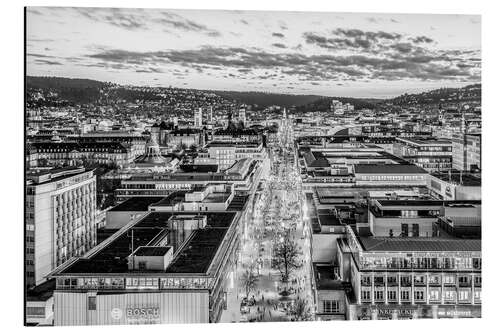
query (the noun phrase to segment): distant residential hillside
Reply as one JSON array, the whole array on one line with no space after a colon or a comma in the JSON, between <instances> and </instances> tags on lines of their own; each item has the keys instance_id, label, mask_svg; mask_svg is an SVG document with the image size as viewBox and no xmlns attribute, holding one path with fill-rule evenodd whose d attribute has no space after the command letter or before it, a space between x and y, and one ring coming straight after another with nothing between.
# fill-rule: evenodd
<instances>
[{"instance_id":1,"label":"distant residential hillside","mask_svg":"<svg viewBox=\"0 0 500 333\"><path fill-rule=\"evenodd\" d=\"M98 88L102 88L107 84L104 82L87 79L72 78L54 77L43 77L27 76L27 87L37 89L75 89Z\"/></svg>"},{"instance_id":2,"label":"distant residential hillside","mask_svg":"<svg viewBox=\"0 0 500 333\"><path fill-rule=\"evenodd\" d=\"M460 95L460 101L467 102L473 101L476 102L481 102L481 84L474 84L459 88L443 88L429 91L417 94L405 94L392 99L385 100L386 103L391 103L395 105L405 106L414 105L425 105L457 102Z\"/></svg>"},{"instance_id":3,"label":"distant residential hillside","mask_svg":"<svg viewBox=\"0 0 500 333\"><path fill-rule=\"evenodd\" d=\"M59 106L92 103L112 103L118 100L135 101L166 101L171 100L173 104L198 98L212 102L225 100L257 106L256 110L273 105L278 105L290 108L294 106L297 113L328 111L332 100L334 99L354 105L356 110L364 108L374 108L390 104L397 106L406 106L427 105L451 102L456 102L459 95L464 102L470 101L481 102L481 84L474 84L459 88L443 88L416 94L406 94L390 99L383 100L379 99L340 97L328 97L316 95L297 95L262 92L213 91L177 88L155 88L127 86L87 79L79 79L56 77L39 77L27 76L27 106Z\"/></svg>"},{"instance_id":4,"label":"distant residential hillside","mask_svg":"<svg viewBox=\"0 0 500 333\"><path fill-rule=\"evenodd\" d=\"M245 104L252 105L256 104L263 107L278 105L289 108L293 106L299 106L311 103L320 99L324 96L312 95L300 95L282 94L263 92L255 92L251 91L247 92L231 91L210 91L228 100L234 100Z\"/></svg>"},{"instance_id":5,"label":"distant residential hillside","mask_svg":"<svg viewBox=\"0 0 500 333\"><path fill-rule=\"evenodd\" d=\"M356 110L367 108L375 108L376 104L381 102L384 100L370 99L353 98L345 97L323 97L311 103L297 107L296 110L297 113L314 112L318 111L325 112L330 110L331 100L337 100L343 103L348 103L353 104Z\"/></svg>"}]
</instances>

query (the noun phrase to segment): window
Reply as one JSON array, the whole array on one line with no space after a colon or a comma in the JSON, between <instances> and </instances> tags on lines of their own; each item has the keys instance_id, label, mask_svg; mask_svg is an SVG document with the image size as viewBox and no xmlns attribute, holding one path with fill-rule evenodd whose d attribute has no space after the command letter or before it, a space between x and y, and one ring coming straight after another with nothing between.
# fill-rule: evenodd
<instances>
[{"instance_id":1,"label":"window","mask_svg":"<svg viewBox=\"0 0 500 333\"><path fill-rule=\"evenodd\" d=\"M474 279L474 285L477 286L481 286L482 280L482 276L475 276Z\"/></svg>"},{"instance_id":2,"label":"window","mask_svg":"<svg viewBox=\"0 0 500 333\"><path fill-rule=\"evenodd\" d=\"M458 294L459 298L459 301L468 301L470 296L470 292L466 290L460 290Z\"/></svg>"},{"instance_id":3,"label":"window","mask_svg":"<svg viewBox=\"0 0 500 333\"><path fill-rule=\"evenodd\" d=\"M409 301L410 297L409 292L408 290L402 290L401 293L401 300L404 301Z\"/></svg>"},{"instance_id":4,"label":"window","mask_svg":"<svg viewBox=\"0 0 500 333\"><path fill-rule=\"evenodd\" d=\"M376 290L374 293L374 297L376 301L383 301L384 299L384 292L380 290Z\"/></svg>"},{"instance_id":5,"label":"window","mask_svg":"<svg viewBox=\"0 0 500 333\"><path fill-rule=\"evenodd\" d=\"M392 285L393 284L397 284L397 277L395 276L388 276L387 279L387 283Z\"/></svg>"},{"instance_id":6,"label":"window","mask_svg":"<svg viewBox=\"0 0 500 333\"><path fill-rule=\"evenodd\" d=\"M444 292L444 299L447 301L454 301L455 299L456 293L455 291L451 291L447 290L445 291Z\"/></svg>"},{"instance_id":7,"label":"window","mask_svg":"<svg viewBox=\"0 0 500 333\"><path fill-rule=\"evenodd\" d=\"M433 291L432 288L429 292L429 300L432 301L440 301L440 294L439 290L434 289Z\"/></svg>"},{"instance_id":8,"label":"window","mask_svg":"<svg viewBox=\"0 0 500 333\"><path fill-rule=\"evenodd\" d=\"M476 302L479 301L481 301L481 290L475 290L474 293L474 298Z\"/></svg>"},{"instance_id":9,"label":"window","mask_svg":"<svg viewBox=\"0 0 500 333\"><path fill-rule=\"evenodd\" d=\"M89 296L88 299L88 310L96 310L96 296Z\"/></svg>"},{"instance_id":10,"label":"window","mask_svg":"<svg viewBox=\"0 0 500 333\"><path fill-rule=\"evenodd\" d=\"M445 275L443 281L446 284L453 284L457 283L455 281L455 276L453 275Z\"/></svg>"},{"instance_id":11,"label":"window","mask_svg":"<svg viewBox=\"0 0 500 333\"><path fill-rule=\"evenodd\" d=\"M371 281L370 276L362 276L361 279L361 284L364 285L370 285L371 283Z\"/></svg>"},{"instance_id":12,"label":"window","mask_svg":"<svg viewBox=\"0 0 500 333\"><path fill-rule=\"evenodd\" d=\"M363 290L361 296L362 300L370 300L371 298L371 294L370 290Z\"/></svg>"},{"instance_id":13,"label":"window","mask_svg":"<svg viewBox=\"0 0 500 333\"><path fill-rule=\"evenodd\" d=\"M409 276L401 276L401 285L404 286L411 286L411 277Z\"/></svg>"},{"instance_id":14,"label":"window","mask_svg":"<svg viewBox=\"0 0 500 333\"><path fill-rule=\"evenodd\" d=\"M26 310L26 315L28 316L41 317L45 317L45 308L41 307L27 307Z\"/></svg>"},{"instance_id":15,"label":"window","mask_svg":"<svg viewBox=\"0 0 500 333\"><path fill-rule=\"evenodd\" d=\"M396 301L397 299L397 292L394 290L388 290L388 292L387 296L389 301Z\"/></svg>"},{"instance_id":16,"label":"window","mask_svg":"<svg viewBox=\"0 0 500 333\"><path fill-rule=\"evenodd\" d=\"M417 284L425 284L425 275L415 275L414 279L414 283Z\"/></svg>"},{"instance_id":17,"label":"window","mask_svg":"<svg viewBox=\"0 0 500 333\"><path fill-rule=\"evenodd\" d=\"M412 236L415 237L419 237L419 224L412 224Z\"/></svg>"},{"instance_id":18,"label":"window","mask_svg":"<svg viewBox=\"0 0 500 333\"><path fill-rule=\"evenodd\" d=\"M418 290L414 292L414 300L417 301L423 301L424 299L424 291Z\"/></svg>"},{"instance_id":19,"label":"window","mask_svg":"<svg viewBox=\"0 0 500 333\"><path fill-rule=\"evenodd\" d=\"M325 313L337 313L340 311L339 302L338 300L324 300L323 303L323 309Z\"/></svg>"},{"instance_id":20,"label":"window","mask_svg":"<svg viewBox=\"0 0 500 333\"><path fill-rule=\"evenodd\" d=\"M408 224L402 224L401 227L401 236L403 237L407 237L408 235Z\"/></svg>"},{"instance_id":21,"label":"window","mask_svg":"<svg viewBox=\"0 0 500 333\"><path fill-rule=\"evenodd\" d=\"M440 284L440 276L436 275L433 275L429 276L429 284Z\"/></svg>"}]
</instances>

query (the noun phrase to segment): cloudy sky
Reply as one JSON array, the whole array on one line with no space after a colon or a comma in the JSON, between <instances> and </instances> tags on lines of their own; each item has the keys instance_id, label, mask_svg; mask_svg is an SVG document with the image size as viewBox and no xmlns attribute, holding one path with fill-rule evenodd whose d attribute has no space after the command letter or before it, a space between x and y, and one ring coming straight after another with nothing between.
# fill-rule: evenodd
<instances>
[{"instance_id":1,"label":"cloudy sky","mask_svg":"<svg viewBox=\"0 0 500 333\"><path fill-rule=\"evenodd\" d=\"M443 87L453 87L480 82L481 74L481 20L480 16L448 15L291 12L235 11L210 11L143 9L31 7L27 10L27 75L59 76L95 79L123 84L251 91L264 91L301 94L318 94L330 96L385 97Z\"/></svg>"}]
</instances>

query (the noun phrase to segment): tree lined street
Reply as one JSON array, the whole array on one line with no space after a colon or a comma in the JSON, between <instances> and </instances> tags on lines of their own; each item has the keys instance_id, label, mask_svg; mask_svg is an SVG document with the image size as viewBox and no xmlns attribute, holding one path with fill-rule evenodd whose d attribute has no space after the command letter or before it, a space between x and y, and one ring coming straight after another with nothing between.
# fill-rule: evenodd
<instances>
[{"instance_id":1,"label":"tree lined street","mask_svg":"<svg viewBox=\"0 0 500 333\"><path fill-rule=\"evenodd\" d=\"M295 161L293 147L293 134L291 126L287 119L284 119L279 131L279 143L271 148L271 174L269 179L263 180L262 190L257 196L252 218L245 226L233 287L229 292L227 298L227 308L221 317L222 322L286 321L309 320L313 318L314 305L311 287L310 227L303 219L302 205L303 201L300 180Z\"/></svg>"}]
</instances>

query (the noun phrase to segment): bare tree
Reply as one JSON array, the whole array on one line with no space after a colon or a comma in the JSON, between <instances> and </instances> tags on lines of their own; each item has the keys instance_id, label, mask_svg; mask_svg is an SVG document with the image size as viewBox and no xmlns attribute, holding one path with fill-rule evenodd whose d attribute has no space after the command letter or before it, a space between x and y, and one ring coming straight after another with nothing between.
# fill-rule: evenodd
<instances>
[{"instance_id":1,"label":"bare tree","mask_svg":"<svg viewBox=\"0 0 500 333\"><path fill-rule=\"evenodd\" d=\"M292 271L300 267L299 257L301 254L298 248L297 243L290 239L289 235L287 234L282 242L276 242L274 249L274 253L276 260L276 265L281 274L283 282L288 282L290 275Z\"/></svg>"},{"instance_id":2,"label":"bare tree","mask_svg":"<svg viewBox=\"0 0 500 333\"><path fill-rule=\"evenodd\" d=\"M310 308L306 300L300 298L295 301L295 302L292 309L292 314L295 320L300 321L308 321L312 319L312 313Z\"/></svg>"},{"instance_id":3,"label":"bare tree","mask_svg":"<svg viewBox=\"0 0 500 333\"><path fill-rule=\"evenodd\" d=\"M243 274L241 277L241 280L245 288L246 296L247 300L248 299L250 292L256 290L257 284L259 278L258 277L251 269L247 269Z\"/></svg>"}]
</instances>

